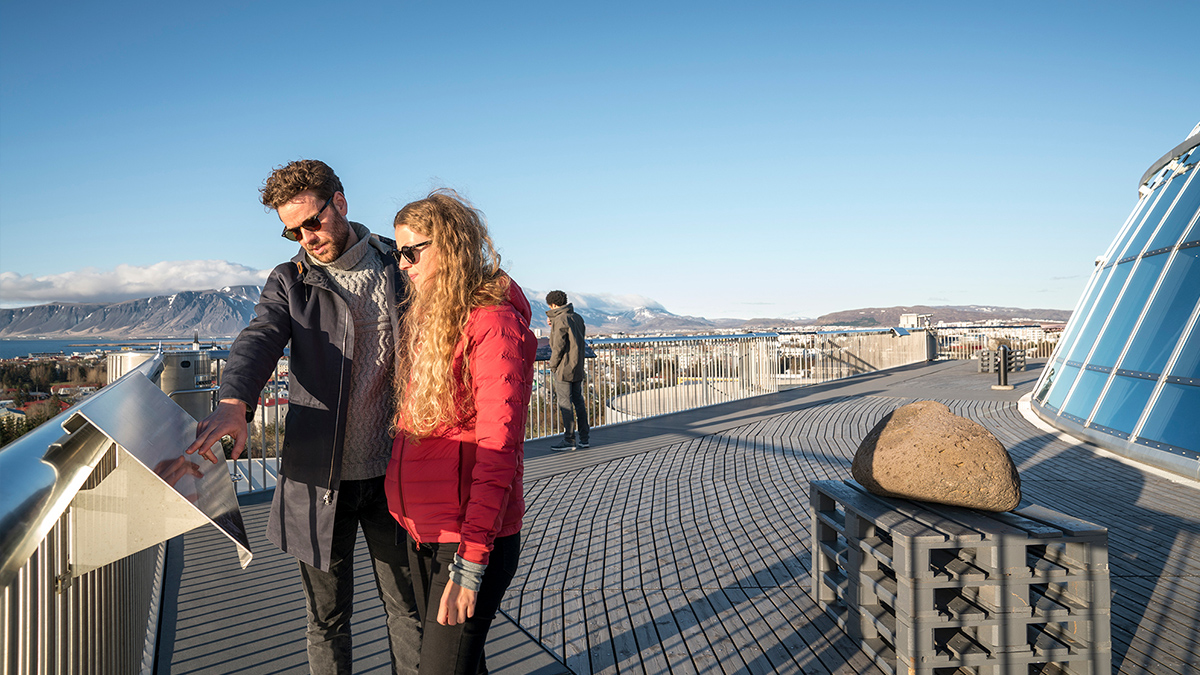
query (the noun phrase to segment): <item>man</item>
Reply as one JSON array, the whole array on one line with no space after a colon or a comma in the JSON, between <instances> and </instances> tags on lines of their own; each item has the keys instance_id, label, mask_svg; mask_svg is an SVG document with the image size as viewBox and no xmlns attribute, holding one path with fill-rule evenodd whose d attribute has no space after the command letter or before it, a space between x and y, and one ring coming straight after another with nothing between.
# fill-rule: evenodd
<instances>
[{"instance_id":1,"label":"man","mask_svg":"<svg viewBox=\"0 0 1200 675\"><path fill-rule=\"evenodd\" d=\"M551 349L550 366L553 377L553 387L565 429L563 439L551 446L551 451L563 451L589 447L589 427L585 400L582 393L584 374L585 324L583 318L574 313L572 304L568 303L566 294L559 289L546 294L546 302L550 309L546 311L550 326L550 336L549 341ZM575 426L578 422L579 444L575 444Z\"/></svg>"},{"instance_id":2,"label":"man","mask_svg":"<svg viewBox=\"0 0 1200 675\"><path fill-rule=\"evenodd\" d=\"M383 481L392 446L389 430L393 408L394 340L399 325L398 307L408 281L397 270L394 241L372 234L363 225L346 220L348 208L341 182L330 167L317 160L299 160L274 170L260 191L263 204L275 210L284 227L283 236L303 247L291 261L275 267L265 284L253 319L233 343L219 390L217 409L197 426L197 440L187 449L215 461L210 448L224 436L233 438L232 459L241 456L259 395L290 342L289 403L279 474L268 525L268 539L298 559L308 611L307 652L312 673L350 673L352 668L350 623L353 597L353 554L358 528L362 528L373 563L377 588L387 615L393 672L417 673L420 641L419 623L405 551L396 536L396 525L387 508Z\"/></svg>"}]
</instances>

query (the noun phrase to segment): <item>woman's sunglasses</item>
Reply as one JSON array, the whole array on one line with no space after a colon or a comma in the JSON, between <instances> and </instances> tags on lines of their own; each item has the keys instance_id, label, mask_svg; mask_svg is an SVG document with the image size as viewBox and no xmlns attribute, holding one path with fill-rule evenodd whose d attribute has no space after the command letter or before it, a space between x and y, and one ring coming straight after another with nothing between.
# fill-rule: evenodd
<instances>
[{"instance_id":1,"label":"woman's sunglasses","mask_svg":"<svg viewBox=\"0 0 1200 675\"><path fill-rule=\"evenodd\" d=\"M411 264L416 264L418 257L417 255L420 250L430 245L432 241L431 239L421 243L402 247L391 252L397 263L402 262L402 259Z\"/></svg>"},{"instance_id":2,"label":"woman's sunglasses","mask_svg":"<svg viewBox=\"0 0 1200 675\"><path fill-rule=\"evenodd\" d=\"M301 222L299 226L295 228L284 228L281 236L291 241L299 241L300 237L299 230L302 228L309 231L317 231L321 229L322 225L319 219L320 216L329 205L336 194L335 191L325 202L317 213Z\"/></svg>"}]
</instances>

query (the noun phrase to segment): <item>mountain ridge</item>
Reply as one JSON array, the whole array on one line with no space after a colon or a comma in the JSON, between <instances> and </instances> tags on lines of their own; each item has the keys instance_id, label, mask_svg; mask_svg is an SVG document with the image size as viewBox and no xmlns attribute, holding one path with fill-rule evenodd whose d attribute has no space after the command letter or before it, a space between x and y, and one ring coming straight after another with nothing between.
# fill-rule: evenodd
<instances>
[{"instance_id":1,"label":"mountain ridge","mask_svg":"<svg viewBox=\"0 0 1200 675\"><path fill-rule=\"evenodd\" d=\"M148 338L190 336L195 332L205 337L233 337L251 320L261 287L244 285L142 298L116 303L51 303L15 309L0 309L0 337L97 337ZM948 323L993 320L1013 322L1065 321L1071 315L1068 310L1028 309L977 305L954 306L899 306L884 308L862 308L831 313L812 319L756 318L752 320L675 315L654 301L644 297L573 293L570 297L576 312L584 318L590 334L650 333L695 333L736 330L787 330L818 326L842 326L862 328L896 326L905 313L932 314L934 323L941 321ZM533 309L533 328L546 327L545 312L548 308L538 291L524 291Z\"/></svg>"}]
</instances>

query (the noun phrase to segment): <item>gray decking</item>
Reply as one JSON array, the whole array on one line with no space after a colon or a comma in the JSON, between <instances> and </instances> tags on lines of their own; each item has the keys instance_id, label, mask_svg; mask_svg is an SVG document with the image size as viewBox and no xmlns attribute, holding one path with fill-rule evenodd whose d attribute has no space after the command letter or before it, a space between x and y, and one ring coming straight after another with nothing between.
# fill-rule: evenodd
<instances>
[{"instance_id":1,"label":"gray decking","mask_svg":"<svg viewBox=\"0 0 1200 675\"><path fill-rule=\"evenodd\" d=\"M849 462L860 439L881 416L912 399L936 399L987 427L1005 443L1020 468L1026 499L1109 527L1112 579L1114 672L1195 673L1200 664L1200 495L1195 484L1166 479L1035 427L1018 412L1017 399L1031 388L1037 370L1013 375L1014 392L991 391L994 376L975 374L973 361L914 366L837 383L595 430L592 449L552 456L548 440L527 444L526 497L528 505L521 568L502 606L506 615L489 646L489 664L495 673L579 673L881 673L819 610L810 598L808 480L849 477ZM249 570L238 571L231 546L203 529L172 543L159 673L305 673L303 604L293 561L262 539L266 504L243 506L256 556ZM364 566L359 581L360 610L356 618L356 672L387 672L381 609Z\"/></svg>"}]
</instances>

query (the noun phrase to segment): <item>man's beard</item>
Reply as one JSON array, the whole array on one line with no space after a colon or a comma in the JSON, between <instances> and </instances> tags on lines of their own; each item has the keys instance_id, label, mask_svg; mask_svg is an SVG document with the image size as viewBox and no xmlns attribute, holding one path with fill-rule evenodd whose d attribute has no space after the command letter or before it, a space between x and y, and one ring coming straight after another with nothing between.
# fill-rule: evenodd
<instances>
[{"instance_id":1,"label":"man's beard","mask_svg":"<svg viewBox=\"0 0 1200 675\"><path fill-rule=\"evenodd\" d=\"M337 213L335 222L339 230L337 234L331 236L329 244L326 248L326 252L319 256L313 255L310 251L310 254L319 261L327 264L337 260L346 250L350 232L350 226L348 220Z\"/></svg>"}]
</instances>

